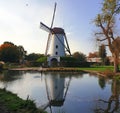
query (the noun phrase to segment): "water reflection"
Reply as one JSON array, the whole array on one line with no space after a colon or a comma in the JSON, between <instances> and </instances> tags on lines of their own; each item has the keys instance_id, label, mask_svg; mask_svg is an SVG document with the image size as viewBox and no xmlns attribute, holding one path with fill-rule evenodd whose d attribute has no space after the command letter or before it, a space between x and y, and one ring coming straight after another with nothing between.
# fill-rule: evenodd
<instances>
[{"instance_id":1,"label":"water reflection","mask_svg":"<svg viewBox=\"0 0 120 113\"><path fill-rule=\"evenodd\" d=\"M18 94L18 96L24 99L26 99L29 94L30 99L34 100L38 108L39 107L43 108L50 113L100 113L119 113L120 111L120 103L119 105L120 99L120 81L119 81L115 79L106 79L102 77L98 77L95 75L87 73L59 73L55 72L51 73L45 72L47 73L20 71L5 71L4 73L0 73L0 87L2 88L6 87L6 89L14 93Z\"/></svg>"},{"instance_id":2,"label":"water reflection","mask_svg":"<svg viewBox=\"0 0 120 113\"><path fill-rule=\"evenodd\" d=\"M21 75L25 74L24 73L24 71L10 71L6 70L6 71L0 73L0 81L5 82L11 82L18 79L21 79Z\"/></svg>"},{"instance_id":3,"label":"water reflection","mask_svg":"<svg viewBox=\"0 0 120 113\"><path fill-rule=\"evenodd\" d=\"M104 77L99 76L99 80L98 78L99 81L98 82L100 87L103 89L106 87L106 82L104 78Z\"/></svg>"},{"instance_id":4,"label":"water reflection","mask_svg":"<svg viewBox=\"0 0 120 113\"><path fill-rule=\"evenodd\" d=\"M50 108L50 112L53 113L52 109L55 109L52 107L57 107L59 110L59 112L61 112L60 109L59 109L62 105L63 107L64 102L66 98L67 93L70 85L71 77L70 75L67 80L66 78L65 80L65 75L64 77L63 73L51 73L53 74L49 74L45 76L46 93L47 95L48 103L42 108L45 109L48 107Z\"/></svg>"},{"instance_id":5,"label":"water reflection","mask_svg":"<svg viewBox=\"0 0 120 113\"><path fill-rule=\"evenodd\" d=\"M97 104L98 104L96 109L95 110L94 109L95 113L120 113L120 99L119 101L120 93L120 80L113 79L112 81L111 88L111 95L108 99L108 100L103 99L99 99ZM102 78L98 79L102 82L99 82L101 87L104 88L105 86L105 79L100 79Z\"/></svg>"},{"instance_id":6,"label":"water reflection","mask_svg":"<svg viewBox=\"0 0 120 113\"><path fill-rule=\"evenodd\" d=\"M21 78L23 74L23 72L21 71L10 71L6 70L6 71L0 73L0 80L3 85L2 89L3 88L6 88L7 90L8 84L9 84L16 80L21 79Z\"/></svg>"}]
</instances>

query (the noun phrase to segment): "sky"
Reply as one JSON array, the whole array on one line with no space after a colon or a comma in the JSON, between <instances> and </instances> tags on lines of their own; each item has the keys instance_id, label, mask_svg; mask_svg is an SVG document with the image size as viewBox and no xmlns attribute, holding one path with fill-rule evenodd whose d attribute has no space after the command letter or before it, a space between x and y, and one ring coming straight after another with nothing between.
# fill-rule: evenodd
<instances>
[{"instance_id":1,"label":"sky","mask_svg":"<svg viewBox=\"0 0 120 113\"><path fill-rule=\"evenodd\" d=\"M102 0L49 0L0 0L0 44L2 44L6 41L10 41L16 45L22 45L27 52L28 54L33 53L37 53L44 54L45 52L47 41L48 35L49 34L41 29L40 28L40 22L42 22L46 24L46 25L50 27L53 13L54 5L55 2L57 2L57 6L55 18L54 22L53 27L60 27L64 29L67 36L67 37L71 52L72 53L77 52L75 51L81 52L87 55L91 52L98 51L94 35L95 27L93 21L98 13L100 12L101 4Z\"/></svg>"}]
</instances>

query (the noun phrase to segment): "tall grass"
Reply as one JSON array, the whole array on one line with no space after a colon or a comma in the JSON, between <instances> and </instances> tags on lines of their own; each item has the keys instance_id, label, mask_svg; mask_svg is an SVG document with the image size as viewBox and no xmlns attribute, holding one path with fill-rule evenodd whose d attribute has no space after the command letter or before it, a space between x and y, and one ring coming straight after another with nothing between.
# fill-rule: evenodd
<instances>
[{"instance_id":1,"label":"tall grass","mask_svg":"<svg viewBox=\"0 0 120 113\"><path fill-rule=\"evenodd\" d=\"M11 92L7 91L5 90L7 89L0 89L0 103L1 103L6 107L4 108L8 108L6 109L11 113L46 113L42 111L37 109L35 104L34 101L27 99L28 100L23 100L16 95L17 94L12 94Z\"/></svg>"}]
</instances>

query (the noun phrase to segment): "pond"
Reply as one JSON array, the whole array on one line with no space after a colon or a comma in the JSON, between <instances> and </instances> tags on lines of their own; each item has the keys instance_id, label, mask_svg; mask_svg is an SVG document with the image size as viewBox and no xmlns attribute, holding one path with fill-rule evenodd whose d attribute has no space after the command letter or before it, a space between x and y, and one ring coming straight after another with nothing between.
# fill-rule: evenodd
<instances>
[{"instance_id":1,"label":"pond","mask_svg":"<svg viewBox=\"0 0 120 113\"><path fill-rule=\"evenodd\" d=\"M30 99L32 99L36 103L37 107L45 109L48 113L120 113L120 85L120 81L113 80L104 78L93 74L87 73L75 73L51 72L47 72L43 73L30 71L6 71L0 74L0 88L5 88L10 91L17 94L20 98L27 99L28 95Z\"/></svg>"}]
</instances>

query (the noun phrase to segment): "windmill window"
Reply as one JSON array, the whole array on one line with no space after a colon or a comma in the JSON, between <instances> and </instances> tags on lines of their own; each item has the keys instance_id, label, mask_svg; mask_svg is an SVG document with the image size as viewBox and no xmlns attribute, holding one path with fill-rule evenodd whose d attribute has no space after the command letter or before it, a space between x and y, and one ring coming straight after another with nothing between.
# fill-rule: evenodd
<instances>
[{"instance_id":1,"label":"windmill window","mask_svg":"<svg viewBox=\"0 0 120 113\"><path fill-rule=\"evenodd\" d=\"M58 45L56 45L56 50L58 47Z\"/></svg>"},{"instance_id":2,"label":"windmill window","mask_svg":"<svg viewBox=\"0 0 120 113\"><path fill-rule=\"evenodd\" d=\"M58 52L56 52L56 55L58 55Z\"/></svg>"}]
</instances>

